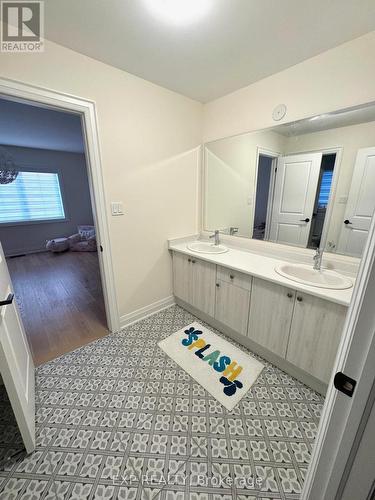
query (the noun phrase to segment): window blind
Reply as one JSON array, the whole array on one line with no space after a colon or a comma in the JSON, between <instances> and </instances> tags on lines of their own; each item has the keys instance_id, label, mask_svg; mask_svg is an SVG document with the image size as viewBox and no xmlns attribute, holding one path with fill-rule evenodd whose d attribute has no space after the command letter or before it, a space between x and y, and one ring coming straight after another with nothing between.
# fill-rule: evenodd
<instances>
[{"instance_id":1,"label":"window blind","mask_svg":"<svg viewBox=\"0 0 375 500\"><path fill-rule=\"evenodd\" d=\"M319 196L318 205L319 208L326 208L328 204L332 181L333 175L333 170L325 170L322 176Z\"/></svg>"},{"instance_id":2,"label":"window blind","mask_svg":"<svg viewBox=\"0 0 375 500\"><path fill-rule=\"evenodd\" d=\"M12 183L0 185L0 223L5 223L35 221L44 221L65 218L65 214L62 199L58 173L49 173L29 171L21 171Z\"/></svg>"}]
</instances>

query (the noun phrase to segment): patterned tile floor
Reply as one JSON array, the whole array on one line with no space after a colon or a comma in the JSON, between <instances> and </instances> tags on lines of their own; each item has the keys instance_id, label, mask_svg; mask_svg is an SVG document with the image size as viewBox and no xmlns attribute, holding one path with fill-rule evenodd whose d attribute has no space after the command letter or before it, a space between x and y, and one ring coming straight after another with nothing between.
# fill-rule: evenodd
<instances>
[{"instance_id":1,"label":"patterned tile floor","mask_svg":"<svg viewBox=\"0 0 375 500\"><path fill-rule=\"evenodd\" d=\"M309 461L323 402L322 397L272 365L265 362L265 368L255 384L232 412L226 410L157 347L158 341L195 320L193 316L176 305L134 325L39 367L37 373L37 450L30 456L21 455L5 460L20 448L20 440L5 395L0 398L0 499L57 500L67 499L172 500L176 499L207 500L298 499Z\"/></svg>"}]
</instances>

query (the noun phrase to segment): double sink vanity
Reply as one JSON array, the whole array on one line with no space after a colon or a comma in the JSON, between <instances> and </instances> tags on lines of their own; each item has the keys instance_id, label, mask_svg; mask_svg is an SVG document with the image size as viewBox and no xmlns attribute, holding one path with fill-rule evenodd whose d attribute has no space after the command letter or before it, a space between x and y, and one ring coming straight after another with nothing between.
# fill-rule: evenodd
<instances>
[{"instance_id":1,"label":"double sink vanity","mask_svg":"<svg viewBox=\"0 0 375 500\"><path fill-rule=\"evenodd\" d=\"M332 369L353 288L354 279L331 270L313 270L313 261L310 265L281 260L270 254L266 255L230 244L212 243L195 237L168 241L173 260L173 283L176 302L242 344L321 393L325 393Z\"/></svg>"},{"instance_id":2,"label":"double sink vanity","mask_svg":"<svg viewBox=\"0 0 375 500\"><path fill-rule=\"evenodd\" d=\"M325 393L331 374L360 262L366 243L375 205L375 104L326 113L294 122L275 123L271 128L251 131L206 142L202 148L200 207L198 211L200 234L168 242L173 258L174 292L176 302L248 348L321 393Z\"/></svg>"}]
</instances>

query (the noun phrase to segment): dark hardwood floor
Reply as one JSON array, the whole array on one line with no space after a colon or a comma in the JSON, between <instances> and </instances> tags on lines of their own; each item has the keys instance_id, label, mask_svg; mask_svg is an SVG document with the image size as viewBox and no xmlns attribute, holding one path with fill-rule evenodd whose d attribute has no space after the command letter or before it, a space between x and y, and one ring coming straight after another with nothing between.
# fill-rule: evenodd
<instances>
[{"instance_id":1,"label":"dark hardwood floor","mask_svg":"<svg viewBox=\"0 0 375 500\"><path fill-rule=\"evenodd\" d=\"M59 254L44 252L6 259L15 291L16 297L32 352L35 364L39 365L50 360L108 334L101 283L98 258L96 253L67 252Z\"/></svg>"}]
</instances>

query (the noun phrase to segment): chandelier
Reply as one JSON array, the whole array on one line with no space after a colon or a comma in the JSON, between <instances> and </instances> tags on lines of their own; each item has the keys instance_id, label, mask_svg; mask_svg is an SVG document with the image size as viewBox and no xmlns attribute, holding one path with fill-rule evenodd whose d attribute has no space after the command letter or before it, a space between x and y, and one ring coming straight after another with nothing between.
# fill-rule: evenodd
<instances>
[{"instance_id":1,"label":"chandelier","mask_svg":"<svg viewBox=\"0 0 375 500\"><path fill-rule=\"evenodd\" d=\"M6 149L0 146L0 184L8 184L15 181L18 175L18 171L13 158Z\"/></svg>"}]
</instances>

